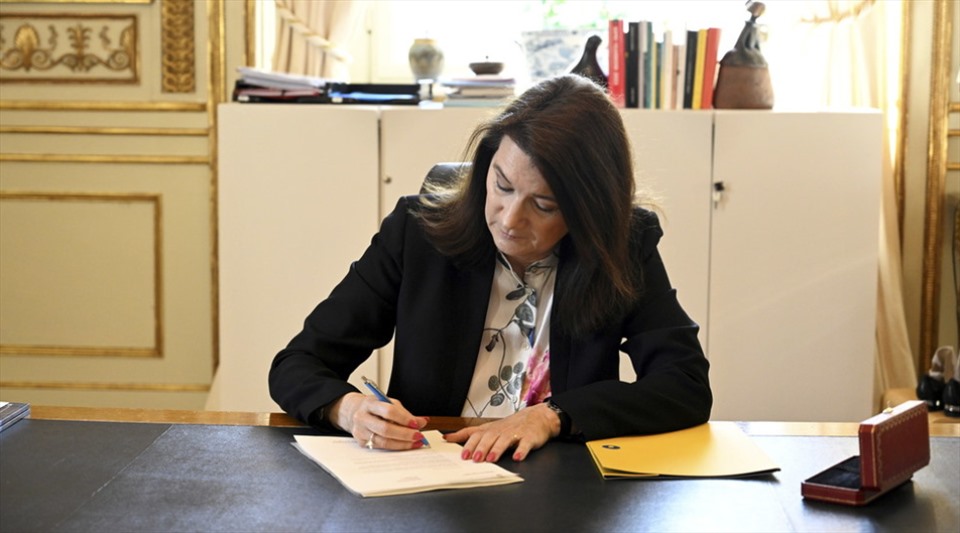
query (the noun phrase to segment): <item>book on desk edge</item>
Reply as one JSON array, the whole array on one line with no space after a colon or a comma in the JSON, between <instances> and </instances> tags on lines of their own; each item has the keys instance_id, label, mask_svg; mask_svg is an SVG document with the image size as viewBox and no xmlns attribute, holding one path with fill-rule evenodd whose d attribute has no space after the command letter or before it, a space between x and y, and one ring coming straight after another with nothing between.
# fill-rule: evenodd
<instances>
[{"instance_id":1,"label":"book on desk edge","mask_svg":"<svg viewBox=\"0 0 960 533\"><path fill-rule=\"evenodd\" d=\"M6 402L0 402L0 431L2 431L30 414L30 407L28 403Z\"/></svg>"}]
</instances>

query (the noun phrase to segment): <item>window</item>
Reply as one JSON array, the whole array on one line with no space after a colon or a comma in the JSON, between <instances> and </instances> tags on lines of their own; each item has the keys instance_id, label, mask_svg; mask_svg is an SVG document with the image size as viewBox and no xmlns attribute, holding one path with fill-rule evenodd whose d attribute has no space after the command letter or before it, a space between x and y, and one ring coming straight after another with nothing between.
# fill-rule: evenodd
<instances>
[{"instance_id":1,"label":"window","mask_svg":"<svg viewBox=\"0 0 960 533\"><path fill-rule=\"evenodd\" d=\"M628 1L624 0L356 0L367 8L362 28L346 46L355 58L350 68L351 82L406 83L413 82L406 54L414 39L420 37L433 37L444 51L445 61L443 76L470 76L468 63L488 59L506 63L504 74L524 78L525 61L521 43L522 31L555 28L593 28L606 41L606 22L613 17L627 21L648 20L673 30L676 39L680 39L683 30L716 26L722 29L720 51L732 48L748 15L742 0ZM273 53L273 1L258 3L259 29L258 57L261 68L269 68ZM606 69L606 46L601 46L600 64Z\"/></svg>"}]
</instances>

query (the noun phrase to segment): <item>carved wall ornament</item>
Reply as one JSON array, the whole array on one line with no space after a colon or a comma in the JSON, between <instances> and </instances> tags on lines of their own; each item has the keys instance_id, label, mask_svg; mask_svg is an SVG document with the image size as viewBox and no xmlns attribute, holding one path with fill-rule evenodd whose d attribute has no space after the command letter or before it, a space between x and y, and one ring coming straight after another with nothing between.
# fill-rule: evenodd
<instances>
[{"instance_id":1,"label":"carved wall ornament","mask_svg":"<svg viewBox=\"0 0 960 533\"><path fill-rule=\"evenodd\" d=\"M193 93L196 89L196 77L194 23L194 0L162 0L161 16L162 36L161 40L162 52L162 92L167 93Z\"/></svg>"},{"instance_id":2,"label":"carved wall ornament","mask_svg":"<svg viewBox=\"0 0 960 533\"><path fill-rule=\"evenodd\" d=\"M139 82L138 57L138 21L135 15L100 15L0 14L0 83L22 82L39 83L112 83L135 84Z\"/></svg>"}]
</instances>

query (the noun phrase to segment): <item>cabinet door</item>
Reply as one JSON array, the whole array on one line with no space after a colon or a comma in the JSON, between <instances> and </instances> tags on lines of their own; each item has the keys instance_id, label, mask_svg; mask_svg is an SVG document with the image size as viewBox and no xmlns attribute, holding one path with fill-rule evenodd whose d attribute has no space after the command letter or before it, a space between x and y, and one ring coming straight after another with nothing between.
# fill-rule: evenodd
<instances>
[{"instance_id":1,"label":"cabinet door","mask_svg":"<svg viewBox=\"0 0 960 533\"><path fill-rule=\"evenodd\" d=\"M786 113L717 111L715 121L714 179L724 185L724 194L713 210L709 340L715 419L809 421L859 421L872 414L881 151L881 121L879 113Z\"/></svg>"},{"instance_id":2,"label":"cabinet door","mask_svg":"<svg viewBox=\"0 0 960 533\"><path fill-rule=\"evenodd\" d=\"M471 133L480 122L496 114L500 108L459 108L437 109L401 108L384 108L381 113L381 194L380 213L382 218L391 212L400 196L418 193L426 174L436 163L460 161L464 159L464 149Z\"/></svg>"},{"instance_id":3,"label":"cabinet door","mask_svg":"<svg viewBox=\"0 0 960 533\"><path fill-rule=\"evenodd\" d=\"M220 363L207 408L222 410L265 411L279 410L268 394L267 373L274 355L299 331L306 316L346 274L351 261L359 258L377 228L378 116L376 109L328 106L226 104L219 107L219 273ZM370 358L350 379L357 384L360 373L376 376L376 357Z\"/></svg>"}]
</instances>

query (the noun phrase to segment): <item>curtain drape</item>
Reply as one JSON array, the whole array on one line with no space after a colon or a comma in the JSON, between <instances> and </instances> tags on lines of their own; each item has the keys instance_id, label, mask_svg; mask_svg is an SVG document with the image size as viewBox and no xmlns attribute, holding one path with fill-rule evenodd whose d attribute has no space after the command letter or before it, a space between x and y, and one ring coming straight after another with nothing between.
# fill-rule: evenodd
<instances>
[{"instance_id":1,"label":"curtain drape","mask_svg":"<svg viewBox=\"0 0 960 533\"><path fill-rule=\"evenodd\" d=\"M792 22L787 28L770 30L770 43L779 71L771 73L777 90L777 106L830 107L834 108L869 107L881 110L884 117L881 218L880 223L875 381L875 402L878 408L884 391L892 388L915 387L917 382L916 370L909 342L903 298L901 256L896 185L894 173L903 104L900 100L903 77L901 67L903 4L901 0L818 0L807 2L779 2L774 9L795 9L785 18ZM875 349L864 345L863 350Z\"/></svg>"},{"instance_id":2,"label":"curtain drape","mask_svg":"<svg viewBox=\"0 0 960 533\"><path fill-rule=\"evenodd\" d=\"M352 58L343 46L360 27L366 8L366 3L351 0L275 0L277 15L277 38L273 61L273 71L344 80L350 79L348 65Z\"/></svg>"}]
</instances>

